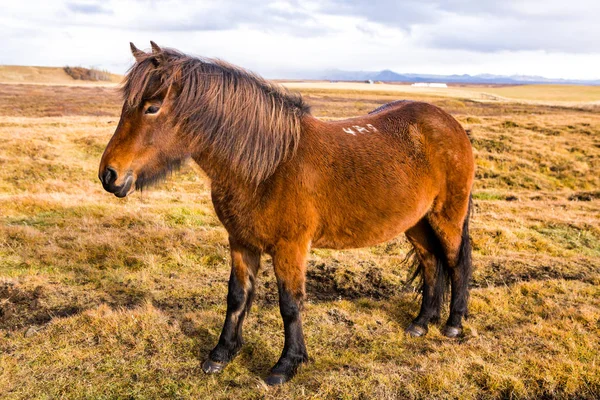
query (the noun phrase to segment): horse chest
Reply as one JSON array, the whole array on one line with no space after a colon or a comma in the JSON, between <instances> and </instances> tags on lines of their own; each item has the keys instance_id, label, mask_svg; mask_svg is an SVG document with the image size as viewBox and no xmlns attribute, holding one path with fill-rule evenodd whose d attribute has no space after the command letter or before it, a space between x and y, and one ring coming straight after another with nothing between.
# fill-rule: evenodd
<instances>
[{"instance_id":1,"label":"horse chest","mask_svg":"<svg viewBox=\"0 0 600 400\"><path fill-rule=\"evenodd\" d=\"M213 190L212 195L212 199L216 214L223 225L230 235L251 245L258 248L264 249L269 246L272 241L273 233L273 218L268 215L272 214L265 207L255 200L230 191L222 190Z\"/></svg>"}]
</instances>

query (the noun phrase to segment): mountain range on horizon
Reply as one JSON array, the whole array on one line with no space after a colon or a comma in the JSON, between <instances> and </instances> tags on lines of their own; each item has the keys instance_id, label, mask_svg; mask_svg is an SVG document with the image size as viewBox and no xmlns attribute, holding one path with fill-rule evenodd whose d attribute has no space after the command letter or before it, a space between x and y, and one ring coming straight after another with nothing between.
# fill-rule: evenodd
<instances>
[{"instance_id":1,"label":"mountain range on horizon","mask_svg":"<svg viewBox=\"0 0 600 400\"><path fill-rule=\"evenodd\" d=\"M563 84L600 86L600 79L547 78L542 76L479 74L475 75L463 74L442 75L438 74L398 73L388 69L377 71L355 71L336 69L328 69L326 70L313 70L273 71L262 75L269 79L286 80L317 80L340 81L355 81L362 82L369 81L417 83L478 84L486 84L490 85L499 84L515 85L532 84ZM20 82L49 80L53 82L73 80L64 71L64 67L9 65L0 65L0 82ZM122 80L122 75L112 73L111 80L116 82Z\"/></svg>"},{"instance_id":2,"label":"mountain range on horizon","mask_svg":"<svg viewBox=\"0 0 600 400\"><path fill-rule=\"evenodd\" d=\"M600 79L590 80L547 78L541 76L515 75L506 76L502 75L486 74L471 75L467 74L440 75L432 74L402 73L397 73L391 70L373 71L348 71L336 69L325 70L308 74L298 74L297 78L302 79L308 79L338 81L366 81L399 82L416 83L420 82L437 83L474 84L567 84L590 85L600 85Z\"/></svg>"}]
</instances>

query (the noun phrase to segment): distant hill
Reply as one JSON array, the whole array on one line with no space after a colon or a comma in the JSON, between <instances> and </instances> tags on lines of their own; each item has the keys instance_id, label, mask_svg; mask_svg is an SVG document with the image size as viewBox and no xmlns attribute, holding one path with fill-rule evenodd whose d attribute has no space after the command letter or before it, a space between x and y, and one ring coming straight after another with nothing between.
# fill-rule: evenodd
<instances>
[{"instance_id":1,"label":"distant hill","mask_svg":"<svg viewBox=\"0 0 600 400\"><path fill-rule=\"evenodd\" d=\"M121 82L122 76L115 74L109 74L109 81L93 81L77 80L67 74L63 67L50 67L26 66L0 65L0 83L27 83L63 85L75 84L76 85L116 83Z\"/></svg>"},{"instance_id":2,"label":"distant hill","mask_svg":"<svg viewBox=\"0 0 600 400\"><path fill-rule=\"evenodd\" d=\"M390 70L374 71L357 71L327 70L310 77L310 79L349 81L366 81L368 80L390 82L407 82L411 83L422 82L429 82L473 84L570 84L593 85L600 85L600 79L596 80L552 79L539 76L514 75L510 76L492 75L493 74L469 75L468 74L458 75L411 74L413 73L401 74Z\"/></svg>"}]
</instances>

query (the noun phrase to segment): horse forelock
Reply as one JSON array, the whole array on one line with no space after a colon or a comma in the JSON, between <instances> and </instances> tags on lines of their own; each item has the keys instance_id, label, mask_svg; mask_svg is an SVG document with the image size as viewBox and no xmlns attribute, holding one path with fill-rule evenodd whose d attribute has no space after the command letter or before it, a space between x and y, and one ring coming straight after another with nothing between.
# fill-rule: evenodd
<instances>
[{"instance_id":1,"label":"horse forelock","mask_svg":"<svg viewBox=\"0 0 600 400\"><path fill-rule=\"evenodd\" d=\"M131 67L122 85L122 95L127 107L135 108L147 99L175 88L177 95L173 97L172 115L182 133L193 136L193 142L204 147L215 161L229 163L232 170L249 182L260 183L273 174L276 168L296 151L301 135L301 117L311 111L301 96L245 70L217 59L191 57L172 49L163 49L161 53L148 53Z\"/></svg>"}]
</instances>

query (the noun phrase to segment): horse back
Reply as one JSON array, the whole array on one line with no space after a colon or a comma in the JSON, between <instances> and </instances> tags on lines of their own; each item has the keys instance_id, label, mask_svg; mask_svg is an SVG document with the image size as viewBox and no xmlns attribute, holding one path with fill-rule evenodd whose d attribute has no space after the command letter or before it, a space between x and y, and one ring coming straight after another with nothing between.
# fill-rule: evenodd
<instances>
[{"instance_id":1,"label":"horse back","mask_svg":"<svg viewBox=\"0 0 600 400\"><path fill-rule=\"evenodd\" d=\"M397 106L402 106L414 102L411 100L398 100L384 104L377 108L369 112L369 114L376 114L380 112L394 108Z\"/></svg>"}]
</instances>

